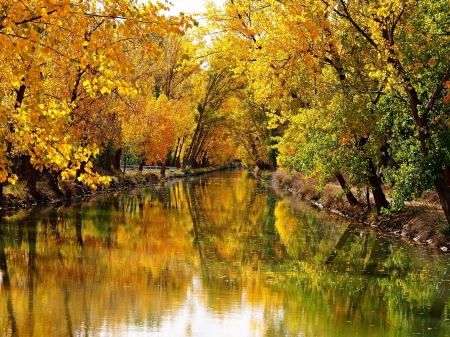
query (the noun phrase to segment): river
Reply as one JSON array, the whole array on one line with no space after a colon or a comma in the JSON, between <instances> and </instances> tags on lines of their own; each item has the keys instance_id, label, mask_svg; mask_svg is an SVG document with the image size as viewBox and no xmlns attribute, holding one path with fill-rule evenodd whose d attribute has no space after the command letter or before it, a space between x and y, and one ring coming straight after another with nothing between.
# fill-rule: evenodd
<instances>
[{"instance_id":1,"label":"river","mask_svg":"<svg viewBox=\"0 0 450 337\"><path fill-rule=\"evenodd\" d=\"M164 187L96 196L86 201L3 214L0 226L0 336L340 336L450 336L450 312L446 304L450 294L450 258L442 253L406 243L396 238L381 236L373 231L311 207L295 197L281 196L244 170L236 169L193 178L168 182Z\"/></svg>"}]
</instances>

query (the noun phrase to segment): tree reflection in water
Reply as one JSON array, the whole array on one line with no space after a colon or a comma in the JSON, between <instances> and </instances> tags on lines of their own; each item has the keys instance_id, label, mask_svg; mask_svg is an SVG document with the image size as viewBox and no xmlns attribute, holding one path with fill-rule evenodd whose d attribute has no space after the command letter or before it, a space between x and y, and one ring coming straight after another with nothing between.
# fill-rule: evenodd
<instances>
[{"instance_id":1,"label":"tree reflection in water","mask_svg":"<svg viewBox=\"0 0 450 337\"><path fill-rule=\"evenodd\" d=\"M294 198L280 198L275 191L268 190L242 169L188 180L173 181L154 190L144 189L96 197L87 202L3 215L0 225L0 268L2 279L0 296L0 336L28 336L127 335L131 332L147 336L173 335L264 336L318 335L323 336L403 336L417 334L435 336L449 334L447 301L450 293L448 258L372 232L355 224L350 224L313 209Z\"/></svg>"}]
</instances>

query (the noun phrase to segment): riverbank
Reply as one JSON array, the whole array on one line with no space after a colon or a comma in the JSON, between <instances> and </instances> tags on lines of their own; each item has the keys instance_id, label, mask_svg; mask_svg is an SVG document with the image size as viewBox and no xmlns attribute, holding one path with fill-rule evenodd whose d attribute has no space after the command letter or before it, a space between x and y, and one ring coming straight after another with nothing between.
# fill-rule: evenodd
<instances>
[{"instance_id":1,"label":"riverbank","mask_svg":"<svg viewBox=\"0 0 450 337\"><path fill-rule=\"evenodd\" d=\"M338 183L331 181L321 190L317 189L318 183L311 179L305 179L298 172L294 177L281 171L273 172L258 172L257 175L261 178L292 194L297 195L317 207L350 220L361 223L372 228L377 231L404 238L412 243L432 246L443 251L450 251L450 230L440 207L438 197L431 193L424 195L421 199L406 204L403 211L389 215L377 215L371 195L368 206L366 195L357 190L353 191L358 200L358 205L353 206L348 203ZM195 169L188 172L179 171L167 172L165 177L161 177L158 172L151 172L127 171L125 175L120 171L114 172L109 188L99 188L95 191L87 186L65 181L59 183L62 196L50 188L48 182L44 179L37 184L38 198L32 196L26 191L24 183L19 183L15 186L9 185L4 191L4 197L0 205L0 210L10 210L28 208L37 205L48 205L70 200L83 199L88 198L96 194L107 193L142 187L154 187L172 179L201 175L222 169L222 168L205 168L201 169Z\"/></svg>"},{"instance_id":2,"label":"riverbank","mask_svg":"<svg viewBox=\"0 0 450 337\"><path fill-rule=\"evenodd\" d=\"M99 187L95 190L88 186L83 184L78 184L72 181L60 181L58 185L60 193L50 188L48 180L44 177L37 183L37 194L33 195L27 192L24 182L19 182L14 185L9 185L4 188L4 196L0 203L0 210L9 210L29 208L38 205L48 205L70 200L85 199L97 194L108 193L142 187L146 187L157 186L171 179L184 178L201 175L223 169L215 167L207 167L209 168L192 169L188 171L176 170L178 171L166 171L166 175L163 178L158 171L152 171L142 172L134 170L129 170L124 175L122 171L115 171L109 176L113 179L108 187Z\"/></svg>"},{"instance_id":3,"label":"riverbank","mask_svg":"<svg viewBox=\"0 0 450 337\"><path fill-rule=\"evenodd\" d=\"M367 201L366 194L356 190L352 190L358 201L358 205L353 206L348 203L337 181L331 181L321 190L317 189L318 183L312 179L304 179L299 172L294 177L280 170L274 173L262 172L260 177L283 189L308 201L315 206L350 220L361 223L372 228L377 231L400 237L412 243L432 246L443 251L450 251L450 230L440 206L438 197L432 193L424 194L421 199L411 202L406 202L404 210L388 215L377 215L374 204L373 197L369 194L369 205Z\"/></svg>"}]
</instances>

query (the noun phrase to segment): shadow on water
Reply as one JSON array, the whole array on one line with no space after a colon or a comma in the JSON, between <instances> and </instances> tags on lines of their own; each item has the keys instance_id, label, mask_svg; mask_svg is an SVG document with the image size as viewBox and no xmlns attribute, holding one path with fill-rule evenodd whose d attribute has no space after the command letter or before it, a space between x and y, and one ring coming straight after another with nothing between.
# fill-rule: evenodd
<instances>
[{"instance_id":1,"label":"shadow on water","mask_svg":"<svg viewBox=\"0 0 450 337\"><path fill-rule=\"evenodd\" d=\"M436 329L442 319L443 314L450 296L450 265L443 277L440 285L437 292L436 297L431 306L429 312L429 325L430 329ZM437 331L436 334L437 337Z\"/></svg>"},{"instance_id":2,"label":"shadow on water","mask_svg":"<svg viewBox=\"0 0 450 337\"><path fill-rule=\"evenodd\" d=\"M356 226L351 224L347 226L347 227L337 243L331 254L329 256L325 262L325 264L331 264L337 255L344 247L349 239L353 234L356 228Z\"/></svg>"},{"instance_id":3,"label":"shadow on water","mask_svg":"<svg viewBox=\"0 0 450 337\"><path fill-rule=\"evenodd\" d=\"M373 276L377 274L386 275L385 270L384 272L383 262L388 258L392 251L391 244L389 240L383 237L377 237L373 246L371 252L368 262L365 268L365 273L369 276Z\"/></svg>"},{"instance_id":4,"label":"shadow on water","mask_svg":"<svg viewBox=\"0 0 450 337\"><path fill-rule=\"evenodd\" d=\"M77 245L81 248L83 248L84 242L83 244L82 229L82 208L81 204L76 203L73 207L73 210L75 214L75 221L76 241ZM82 262L81 257L81 253L80 256L80 263Z\"/></svg>"},{"instance_id":5,"label":"shadow on water","mask_svg":"<svg viewBox=\"0 0 450 337\"><path fill-rule=\"evenodd\" d=\"M0 212L0 269L2 277L2 290L7 291L6 300L6 304L8 316L8 326L7 330L10 331L10 336L17 336L18 331L13 306L11 295L10 282L10 277L9 277L7 261L5 252L6 244L6 225L2 221L2 215Z\"/></svg>"},{"instance_id":6,"label":"shadow on water","mask_svg":"<svg viewBox=\"0 0 450 337\"><path fill-rule=\"evenodd\" d=\"M36 254L37 232L37 215L35 212L31 212L23 221L23 226L27 228L28 248L28 292L29 296L28 301L28 311L29 315L28 320L30 335L33 335L34 325L34 312L35 276L37 276L36 269Z\"/></svg>"}]
</instances>

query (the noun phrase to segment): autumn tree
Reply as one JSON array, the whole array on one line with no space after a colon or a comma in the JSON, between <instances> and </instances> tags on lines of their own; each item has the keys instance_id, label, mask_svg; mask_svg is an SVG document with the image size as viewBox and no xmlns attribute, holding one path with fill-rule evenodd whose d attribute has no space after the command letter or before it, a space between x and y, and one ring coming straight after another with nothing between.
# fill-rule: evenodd
<instances>
[{"instance_id":1,"label":"autumn tree","mask_svg":"<svg viewBox=\"0 0 450 337\"><path fill-rule=\"evenodd\" d=\"M138 101L134 106L133 111L129 112L126 119L123 120L123 126L124 144L130 151L138 153L142 156L146 163L165 163L168 152L174 145L180 131L180 125L185 125L190 118L190 110L186 108L182 101L177 102L170 100L162 93L157 99L152 96L145 96L145 100Z\"/></svg>"},{"instance_id":2,"label":"autumn tree","mask_svg":"<svg viewBox=\"0 0 450 337\"><path fill-rule=\"evenodd\" d=\"M6 84L2 86L2 122L4 126L1 136L5 145L2 150L0 182L8 181L12 183L17 179L12 170L12 158L19 155L26 157L32 169L43 170L44 168L60 172L63 179L73 176L84 165L84 173L78 177L95 188L97 183L108 182L90 171L89 158L98 152L98 146L83 136L76 141L72 132L74 124L82 125L78 107L84 93L92 100L116 90L122 96L134 91L133 84L119 79L118 75L132 71L133 65L123 63L125 51L122 42L131 39L139 40L141 48L150 56L156 55L158 47L153 36L180 32L190 24L185 18L167 17L161 14L167 8L162 5L108 2L100 4L91 2L75 3L68 1L53 3L34 1L30 3L5 2L1 5L2 17L0 28L0 42L2 46L2 61L7 67ZM68 90L57 80L60 72L70 72Z\"/></svg>"},{"instance_id":3,"label":"autumn tree","mask_svg":"<svg viewBox=\"0 0 450 337\"><path fill-rule=\"evenodd\" d=\"M354 2L336 1L336 3L327 3L336 18L346 23L363 42L359 47L373 50L384 63L373 72L373 77L386 76L393 89L392 95L400 94L401 110L386 106L385 117L395 123L402 121L405 125L397 129L402 135L396 134L393 142L396 146L397 159L400 165L395 177L398 182L395 195L401 202L410 198L413 192L418 192L424 188L433 186L438 195L448 223L450 223L450 190L445 178L445 169L448 165L449 151L447 139L448 128L445 116L447 108L447 88L450 75L448 56L445 51L448 46L448 3L442 0L432 4L425 1L391 1L387 3L376 1L367 6ZM398 135L404 139L404 144L409 144L409 151L398 140ZM417 189L410 185L415 184Z\"/></svg>"},{"instance_id":4,"label":"autumn tree","mask_svg":"<svg viewBox=\"0 0 450 337\"><path fill-rule=\"evenodd\" d=\"M209 59L209 68L195 78L196 88L194 99L197 101L197 109L195 117L196 124L188 147L185 155L184 166L194 166L202 160L201 156L205 145L213 134L214 127L223 120L225 111L229 110L231 97L239 90L242 84L239 79L233 77L231 71L226 65L223 67L216 63L219 60Z\"/></svg>"},{"instance_id":5,"label":"autumn tree","mask_svg":"<svg viewBox=\"0 0 450 337\"><path fill-rule=\"evenodd\" d=\"M449 221L450 193L445 175L448 165L448 128L446 118L449 76L447 48L448 44L448 3L442 1L432 4L422 1L375 1L368 4L352 1L311 1L300 6L294 2L231 0L226 2L223 10L211 11L209 17L220 36L222 50L234 46L226 55L235 69L241 69L249 77L248 85L256 104L264 104L271 121L268 126L286 125L285 137L277 148L286 155L286 163L296 161L300 167L325 180L345 172L351 183L360 187L371 186L378 212L390 205L382 191L380 172L384 171L384 177L395 183L394 202L396 210L406 200L433 186L439 196L443 210Z\"/></svg>"}]
</instances>

